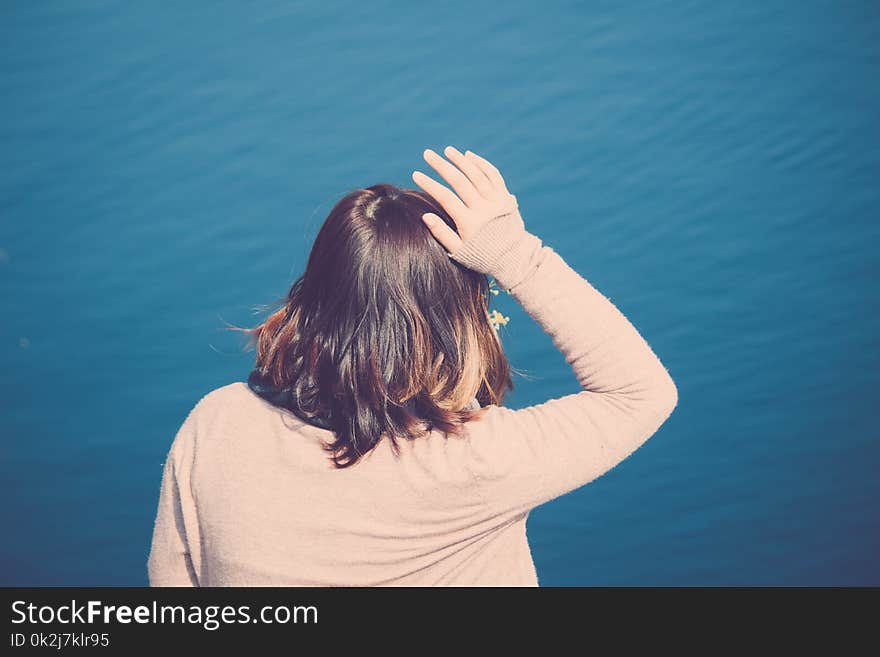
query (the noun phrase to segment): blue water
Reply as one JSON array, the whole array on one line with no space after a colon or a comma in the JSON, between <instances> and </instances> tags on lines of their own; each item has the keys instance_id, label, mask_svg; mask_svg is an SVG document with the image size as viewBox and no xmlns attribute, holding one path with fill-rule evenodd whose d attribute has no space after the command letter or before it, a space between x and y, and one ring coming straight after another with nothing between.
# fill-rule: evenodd
<instances>
[{"instance_id":1,"label":"blue water","mask_svg":"<svg viewBox=\"0 0 880 657\"><path fill-rule=\"evenodd\" d=\"M880 255L880 12L875 2L666 2L643 3L507 2L450 4L373 2L244 3L8 2L0 10L0 432L2 436L0 585L145 585L145 566L164 455L187 411L206 391L246 377L254 357L224 324L254 325L256 306L274 301L301 271L317 229L336 200L348 190L384 180L408 186L423 148L468 147L496 161L520 202L527 226L612 299L648 339L677 382L681 401L670 421L633 457L601 479L533 511L528 528L542 585L880 584L880 429ZM511 319L502 336L512 364L536 378L520 379L508 403L517 408L577 390L577 381L550 340L508 296L497 305Z\"/></svg>"}]
</instances>

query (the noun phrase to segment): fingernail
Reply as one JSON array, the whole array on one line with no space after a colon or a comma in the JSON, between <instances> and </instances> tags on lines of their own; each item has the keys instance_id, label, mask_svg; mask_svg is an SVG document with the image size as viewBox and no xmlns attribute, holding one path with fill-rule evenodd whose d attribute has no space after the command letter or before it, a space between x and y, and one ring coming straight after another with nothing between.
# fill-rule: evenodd
<instances>
[{"instance_id":1,"label":"fingernail","mask_svg":"<svg viewBox=\"0 0 880 657\"><path fill-rule=\"evenodd\" d=\"M430 215L423 215L422 218L425 223L429 225L433 224L434 220L434 217Z\"/></svg>"},{"instance_id":2,"label":"fingernail","mask_svg":"<svg viewBox=\"0 0 880 657\"><path fill-rule=\"evenodd\" d=\"M445 148L445 152L449 152L456 153L458 152L456 148L450 145Z\"/></svg>"}]
</instances>

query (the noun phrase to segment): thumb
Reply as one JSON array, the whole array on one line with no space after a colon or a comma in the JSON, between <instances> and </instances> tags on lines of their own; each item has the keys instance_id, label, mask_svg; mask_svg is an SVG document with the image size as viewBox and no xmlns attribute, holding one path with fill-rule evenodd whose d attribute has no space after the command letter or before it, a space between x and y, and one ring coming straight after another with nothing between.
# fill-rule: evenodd
<instances>
[{"instance_id":1,"label":"thumb","mask_svg":"<svg viewBox=\"0 0 880 657\"><path fill-rule=\"evenodd\" d=\"M433 213L427 213L422 216L423 221L440 244L450 253L457 251L461 246L463 242L457 233L440 217Z\"/></svg>"}]
</instances>

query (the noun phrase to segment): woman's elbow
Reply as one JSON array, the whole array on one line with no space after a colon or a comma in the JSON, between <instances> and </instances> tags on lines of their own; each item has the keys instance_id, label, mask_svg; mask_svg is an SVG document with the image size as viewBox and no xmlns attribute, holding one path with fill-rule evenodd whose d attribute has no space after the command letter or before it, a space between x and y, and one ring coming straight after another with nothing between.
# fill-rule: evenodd
<instances>
[{"instance_id":1,"label":"woman's elbow","mask_svg":"<svg viewBox=\"0 0 880 657\"><path fill-rule=\"evenodd\" d=\"M651 375L641 378L638 384L625 392L614 394L617 399L622 400L627 412L640 419L648 425L654 426L654 431L669 418L678 403L678 391L675 383L665 368L661 367L653 371Z\"/></svg>"},{"instance_id":2,"label":"woman's elbow","mask_svg":"<svg viewBox=\"0 0 880 657\"><path fill-rule=\"evenodd\" d=\"M654 402L656 405L656 410L664 420L670 416L678 404L678 390L674 380L664 368L662 375L658 377L658 381L655 388Z\"/></svg>"}]
</instances>

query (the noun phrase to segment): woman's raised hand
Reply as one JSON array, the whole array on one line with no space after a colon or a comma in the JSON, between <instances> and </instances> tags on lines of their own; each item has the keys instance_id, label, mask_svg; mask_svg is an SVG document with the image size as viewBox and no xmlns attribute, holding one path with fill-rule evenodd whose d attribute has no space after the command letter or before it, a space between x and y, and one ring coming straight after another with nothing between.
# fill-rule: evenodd
<instances>
[{"instance_id":1,"label":"woman's raised hand","mask_svg":"<svg viewBox=\"0 0 880 657\"><path fill-rule=\"evenodd\" d=\"M454 253L487 222L502 215L518 213L516 197L508 191L504 180L497 168L486 159L470 151L463 154L451 145L443 150L449 161L430 149L424 150L424 160L451 186L452 190L419 171L414 171L412 177L415 183L436 200L455 222L458 234L436 214L426 213L422 218L434 236L450 253Z\"/></svg>"}]
</instances>

